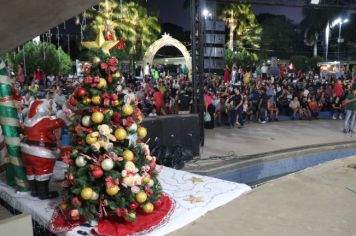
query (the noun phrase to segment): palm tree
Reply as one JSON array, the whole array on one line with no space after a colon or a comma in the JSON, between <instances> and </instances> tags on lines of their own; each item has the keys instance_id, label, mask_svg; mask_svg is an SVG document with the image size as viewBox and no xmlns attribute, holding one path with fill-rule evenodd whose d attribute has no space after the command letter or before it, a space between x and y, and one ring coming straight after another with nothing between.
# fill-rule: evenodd
<instances>
[{"instance_id":1,"label":"palm tree","mask_svg":"<svg viewBox=\"0 0 356 236\"><path fill-rule=\"evenodd\" d=\"M96 31L96 32L103 31L108 39L115 40L118 38L124 38L127 46L126 52L133 66L133 61L142 57L146 49L157 39L161 29L159 21L157 17L157 12L153 9L150 10L150 15L145 7L134 1L126 2L118 5L117 0L102 0L99 4L99 9L93 8L83 13L83 17L94 19L90 27Z\"/></svg>"},{"instance_id":2,"label":"palm tree","mask_svg":"<svg viewBox=\"0 0 356 236\"><path fill-rule=\"evenodd\" d=\"M304 17L300 24L301 31L304 33L304 41L305 45L313 47L313 55L317 57L318 51L318 47L319 37L326 28L328 22L334 19L341 12L336 9L319 9L307 8L303 8L303 15Z\"/></svg>"},{"instance_id":3,"label":"palm tree","mask_svg":"<svg viewBox=\"0 0 356 236\"><path fill-rule=\"evenodd\" d=\"M229 37L228 48L231 50L233 50L234 40L234 32L237 26L238 21L237 21L239 9L239 5L233 5L235 7L232 7L232 4L228 7L227 7L223 10L223 14L222 19L223 20L226 22L227 26L229 29Z\"/></svg>"},{"instance_id":4,"label":"palm tree","mask_svg":"<svg viewBox=\"0 0 356 236\"><path fill-rule=\"evenodd\" d=\"M129 2L124 4L121 10L118 24L119 34L124 38L129 48L129 54L132 61L142 57L146 49L157 39L160 32L161 31L160 24L156 16L149 16L147 9L138 4L134 2Z\"/></svg>"},{"instance_id":5,"label":"palm tree","mask_svg":"<svg viewBox=\"0 0 356 236\"><path fill-rule=\"evenodd\" d=\"M261 40L262 29L258 23L250 5L244 4L230 4L224 8L222 14L221 19L225 21L229 30L229 37L228 48L233 51L234 43L236 41L238 48L248 48L250 47L255 48L259 48ZM236 33L237 39L234 41L235 31Z\"/></svg>"}]
</instances>

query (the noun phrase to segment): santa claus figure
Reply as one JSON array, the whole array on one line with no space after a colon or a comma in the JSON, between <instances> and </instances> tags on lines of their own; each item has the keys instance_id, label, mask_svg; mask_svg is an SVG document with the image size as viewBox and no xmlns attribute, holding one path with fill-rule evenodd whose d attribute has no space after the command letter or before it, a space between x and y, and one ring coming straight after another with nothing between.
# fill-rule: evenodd
<instances>
[{"instance_id":1,"label":"santa claus figure","mask_svg":"<svg viewBox=\"0 0 356 236\"><path fill-rule=\"evenodd\" d=\"M25 168L28 181L30 185L31 195L40 199L46 199L58 197L58 193L49 191L49 184L50 178L53 173L53 170L57 156L58 151L57 148L57 139L54 131L65 125L64 118L60 118L53 116L55 113L55 108L53 100L35 100L30 106L29 111L25 119L24 126L24 133L25 137L23 142L21 144L22 160Z\"/></svg>"},{"instance_id":2,"label":"santa claus figure","mask_svg":"<svg viewBox=\"0 0 356 236\"><path fill-rule=\"evenodd\" d=\"M7 153L5 139L4 135L3 135L1 127L0 128L0 173L4 171L5 169L5 164L7 163L6 158Z\"/></svg>"}]
</instances>

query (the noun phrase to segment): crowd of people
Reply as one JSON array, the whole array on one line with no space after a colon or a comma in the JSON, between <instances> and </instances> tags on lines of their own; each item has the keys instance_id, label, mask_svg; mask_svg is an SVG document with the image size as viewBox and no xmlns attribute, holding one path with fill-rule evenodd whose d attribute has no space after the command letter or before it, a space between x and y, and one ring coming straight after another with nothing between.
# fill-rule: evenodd
<instances>
[{"instance_id":1,"label":"crowd of people","mask_svg":"<svg viewBox=\"0 0 356 236\"><path fill-rule=\"evenodd\" d=\"M344 128L345 132L353 131L353 126L346 125L355 119L355 114L347 112L349 107L352 111L356 111L352 96L355 88L351 73L346 72L340 77L323 78L312 72L304 73L291 73L287 72L276 74L270 73L269 69L265 64L258 68L241 69L234 65L231 70L227 65L222 75L212 75L204 78L204 111L205 127L210 130L216 126L235 127L242 127L249 122L258 122L263 124L269 122L279 121L281 117L289 117L293 120L309 120L318 119L320 112L330 112L332 119L346 119ZM136 95L140 107L146 116L150 117L173 114L188 114L192 112L193 100L193 88L187 72L183 70L178 70L176 76L169 76L155 67L145 68L143 80L127 75L127 95ZM81 82L82 77L68 76L45 76L40 67L34 72L29 80L24 79L21 70L21 66L19 66L17 77L18 84L20 88L22 99L22 108L26 109L32 100L37 97L53 99L59 107L63 105L67 97Z\"/></svg>"}]
</instances>

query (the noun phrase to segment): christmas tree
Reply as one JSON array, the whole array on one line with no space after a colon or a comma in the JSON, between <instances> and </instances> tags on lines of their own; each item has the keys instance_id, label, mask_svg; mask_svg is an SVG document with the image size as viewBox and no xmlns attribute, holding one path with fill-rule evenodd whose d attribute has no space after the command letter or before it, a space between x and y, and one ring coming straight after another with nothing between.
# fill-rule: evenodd
<instances>
[{"instance_id":1,"label":"christmas tree","mask_svg":"<svg viewBox=\"0 0 356 236\"><path fill-rule=\"evenodd\" d=\"M118 62L116 58L106 55L101 58L95 57L91 63L84 63L83 68L84 77L81 85L69 99L69 103L72 108L75 117L70 128L73 148L68 159L69 168L65 175L63 203L59 207L72 221L81 221L95 219L101 219L108 216L114 216L126 222L135 222L137 213L150 214L161 204L162 190L157 178L158 173L156 169L155 157L151 157L149 147L143 141L148 132L141 124L144 116L137 106L137 100L127 93L124 80L118 71Z\"/></svg>"}]
</instances>

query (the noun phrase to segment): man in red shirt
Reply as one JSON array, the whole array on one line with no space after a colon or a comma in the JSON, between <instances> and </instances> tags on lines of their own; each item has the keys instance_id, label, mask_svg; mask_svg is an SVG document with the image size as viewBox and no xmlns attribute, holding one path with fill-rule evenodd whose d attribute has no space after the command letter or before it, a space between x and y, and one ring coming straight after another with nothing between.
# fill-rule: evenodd
<instances>
[{"instance_id":1,"label":"man in red shirt","mask_svg":"<svg viewBox=\"0 0 356 236\"><path fill-rule=\"evenodd\" d=\"M157 87L155 87L154 90L153 98L154 98L155 105L157 113L157 114L161 114L161 112L163 104L163 96Z\"/></svg>"},{"instance_id":2,"label":"man in red shirt","mask_svg":"<svg viewBox=\"0 0 356 236\"><path fill-rule=\"evenodd\" d=\"M37 66L37 68L33 73L33 79L37 81L38 81L39 85L43 85L42 86L46 83L44 83L45 77L44 73L41 69L40 66Z\"/></svg>"}]
</instances>

